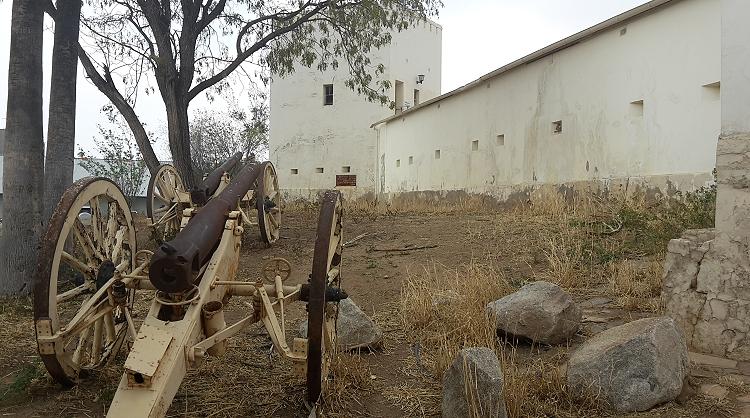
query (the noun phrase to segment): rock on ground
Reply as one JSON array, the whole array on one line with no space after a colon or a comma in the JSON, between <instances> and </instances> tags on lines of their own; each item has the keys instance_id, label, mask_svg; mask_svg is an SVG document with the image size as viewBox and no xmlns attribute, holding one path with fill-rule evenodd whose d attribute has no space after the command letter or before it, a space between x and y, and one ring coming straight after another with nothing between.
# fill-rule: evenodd
<instances>
[{"instance_id":1,"label":"rock on ground","mask_svg":"<svg viewBox=\"0 0 750 418\"><path fill-rule=\"evenodd\" d=\"M572 354L567 365L567 386L576 395L598 394L618 412L645 411L659 404L674 400L682 391L684 379L689 372L689 362L686 342L682 332L674 321L667 317L643 319L612 328L598 334L585 343Z\"/></svg>"},{"instance_id":2,"label":"rock on ground","mask_svg":"<svg viewBox=\"0 0 750 418\"><path fill-rule=\"evenodd\" d=\"M502 392L504 382L500 364L494 351L488 348L466 348L461 351L450 367L446 371L443 379L442 418L484 417L507 418L506 408Z\"/></svg>"},{"instance_id":3,"label":"rock on ground","mask_svg":"<svg viewBox=\"0 0 750 418\"><path fill-rule=\"evenodd\" d=\"M489 303L487 307L489 313L495 318L497 329L506 333L521 337L525 337L540 343L551 344L558 344L566 342L577 332L581 324L582 314L581 310L575 303L570 295L557 285L548 282L538 281L524 286L516 292L494 302Z\"/></svg>"},{"instance_id":4,"label":"rock on ground","mask_svg":"<svg viewBox=\"0 0 750 418\"><path fill-rule=\"evenodd\" d=\"M381 329L353 302L351 298L343 299L339 304L339 312L337 322L337 340L339 347L345 350L351 350L361 348L377 348L382 341L383 333ZM307 320L300 325L300 334L305 338L307 334Z\"/></svg>"}]
</instances>

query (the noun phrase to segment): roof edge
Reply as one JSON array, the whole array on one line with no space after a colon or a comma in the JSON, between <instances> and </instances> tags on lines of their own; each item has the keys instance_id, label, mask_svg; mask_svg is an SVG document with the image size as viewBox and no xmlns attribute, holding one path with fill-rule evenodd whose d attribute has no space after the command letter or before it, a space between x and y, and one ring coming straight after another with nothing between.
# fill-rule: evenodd
<instances>
[{"instance_id":1,"label":"roof edge","mask_svg":"<svg viewBox=\"0 0 750 418\"><path fill-rule=\"evenodd\" d=\"M426 101L401 113L393 115L373 123L369 128L374 128L379 125L425 108L440 101L471 89L482 83L512 70L523 65L528 64L577 44L613 27L654 12L664 6L682 1L683 0L653 0L648 2L574 34L501 67L451 91Z\"/></svg>"}]
</instances>

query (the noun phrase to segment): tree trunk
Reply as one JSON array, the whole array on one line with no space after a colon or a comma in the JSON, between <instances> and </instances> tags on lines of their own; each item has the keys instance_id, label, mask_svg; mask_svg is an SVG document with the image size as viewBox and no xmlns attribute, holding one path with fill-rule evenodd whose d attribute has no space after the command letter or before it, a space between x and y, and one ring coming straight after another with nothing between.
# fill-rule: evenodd
<instances>
[{"instance_id":1,"label":"tree trunk","mask_svg":"<svg viewBox=\"0 0 750 418\"><path fill-rule=\"evenodd\" d=\"M43 187L44 157L42 101L42 63L44 2L37 0L13 0L12 9L10 51L8 73L8 92L6 126L6 137L3 173L3 221L0 239L0 295L18 295L30 293L31 281L36 265L37 241L42 229L41 222Z\"/></svg>"},{"instance_id":2,"label":"tree trunk","mask_svg":"<svg viewBox=\"0 0 750 418\"><path fill-rule=\"evenodd\" d=\"M81 4L81 0L57 0L57 12L55 20L49 111L47 145L44 182L44 216L42 221L46 224L64 191L73 181L75 148L76 85L78 58L78 42Z\"/></svg>"},{"instance_id":3,"label":"tree trunk","mask_svg":"<svg viewBox=\"0 0 750 418\"><path fill-rule=\"evenodd\" d=\"M190 152L190 140L188 110L188 104L185 97L181 97L178 92L171 91L166 95L168 100L165 100L167 113L169 143L174 165L182 178L183 182L188 189L191 189L201 180L196 178L193 170Z\"/></svg>"}]
</instances>

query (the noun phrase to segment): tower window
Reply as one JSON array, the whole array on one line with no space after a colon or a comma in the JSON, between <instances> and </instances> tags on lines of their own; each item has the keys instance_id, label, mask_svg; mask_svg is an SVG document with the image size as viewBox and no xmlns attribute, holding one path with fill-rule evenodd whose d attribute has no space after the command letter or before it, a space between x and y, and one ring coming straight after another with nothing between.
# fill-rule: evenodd
<instances>
[{"instance_id":1,"label":"tower window","mask_svg":"<svg viewBox=\"0 0 750 418\"><path fill-rule=\"evenodd\" d=\"M409 156L408 160L408 164L411 165L413 165L413 156Z\"/></svg>"},{"instance_id":2,"label":"tower window","mask_svg":"<svg viewBox=\"0 0 750 418\"><path fill-rule=\"evenodd\" d=\"M419 105L420 101L420 90L418 89L414 89L413 94L413 98L414 106L415 106Z\"/></svg>"},{"instance_id":3,"label":"tower window","mask_svg":"<svg viewBox=\"0 0 750 418\"><path fill-rule=\"evenodd\" d=\"M319 167L315 169L315 172L318 173L324 173L324 169L323 167Z\"/></svg>"},{"instance_id":4,"label":"tower window","mask_svg":"<svg viewBox=\"0 0 750 418\"><path fill-rule=\"evenodd\" d=\"M436 159L436 160L441 158L441 152L438 148L438 150L435 150L434 155L434 159Z\"/></svg>"},{"instance_id":5,"label":"tower window","mask_svg":"<svg viewBox=\"0 0 750 418\"><path fill-rule=\"evenodd\" d=\"M298 169L296 168L292 168L291 170L291 174L293 175L297 175L298 173Z\"/></svg>"},{"instance_id":6,"label":"tower window","mask_svg":"<svg viewBox=\"0 0 750 418\"><path fill-rule=\"evenodd\" d=\"M342 166L341 172L342 171L344 173L350 173L351 171L351 167L349 166Z\"/></svg>"},{"instance_id":7,"label":"tower window","mask_svg":"<svg viewBox=\"0 0 750 418\"><path fill-rule=\"evenodd\" d=\"M496 137L496 145L499 146L504 146L505 144L505 135L503 134L498 134Z\"/></svg>"},{"instance_id":8,"label":"tower window","mask_svg":"<svg viewBox=\"0 0 750 418\"><path fill-rule=\"evenodd\" d=\"M471 144L471 147L472 151L478 151L479 149L479 140L473 140Z\"/></svg>"},{"instance_id":9,"label":"tower window","mask_svg":"<svg viewBox=\"0 0 750 418\"><path fill-rule=\"evenodd\" d=\"M397 159L396 162L396 167L400 167L400 159Z\"/></svg>"},{"instance_id":10,"label":"tower window","mask_svg":"<svg viewBox=\"0 0 750 418\"><path fill-rule=\"evenodd\" d=\"M324 84L324 105L333 105L334 99L333 84Z\"/></svg>"}]
</instances>

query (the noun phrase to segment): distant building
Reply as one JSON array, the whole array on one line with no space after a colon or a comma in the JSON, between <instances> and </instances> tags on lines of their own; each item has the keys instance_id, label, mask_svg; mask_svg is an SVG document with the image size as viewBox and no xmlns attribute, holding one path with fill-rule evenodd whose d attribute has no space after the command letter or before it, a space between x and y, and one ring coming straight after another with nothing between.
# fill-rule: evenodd
<instances>
[{"instance_id":1,"label":"distant building","mask_svg":"<svg viewBox=\"0 0 750 418\"><path fill-rule=\"evenodd\" d=\"M141 187L136 195L131 198L131 210L141 213L145 213L146 209L146 200L148 186L150 179L149 171L146 169ZM92 176L92 174L85 170L81 164L82 159L76 158L74 161L74 165L73 180L75 181L85 177ZM0 153L0 220L3 215L3 170L4 156ZM0 138L2 138L3 131L0 129ZM103 160L97 160L105 164L107 163Z\"/></svg>"},{"instance_id":2,"label":"distant building","mask_svg":"<svg viewBox=\"0 0 750 418\"><path fill-rule=\"evenodd\" d=\"M721 0L655 0L599 24L498 69L458 89L376 123L380 164L378 191L387 194L439 190L456 190L493 195L501 199L528 193L543 185L609 184L631 186L638 184L664 189L690 190L712 181L721 122Z\"/></svg>"},{"instance_id":3,"label":"distant building","mask_svg":"<svg viewBox=\"0 0 750 418\"><path fill-rule=\"evenodd\" d=\"M273 78L271 83L269 155L278 172L280 188L293 197L313 197L318 191L335 187L357 195L376 191L378 144L376 133L369 127L372 123L395 113L400 113L440 94L441 76L441 49L442 27L434 22L424 21L407 30L393 34L392 42L372 55L373 66L384 64L385 72L380 78L392 82L392 88L387 93L395 105L395 109L368 101L343 84L349 77L348 67L344 64L335 70L322 71L297 65L294 73L284 78Z\"/></svg>"},{"instance_id":4,"label":"distant building","mask_svg":"<svg viewBox=\"0 0 750 418\"><path fill-rule=\"evenodd\" d=\"M382 54L394 87L388 94L398 104L396 113L369 103L339 85L345 74L301 70L283 79L274 79L271 88L271 157L280 174L280 186L291 194L313 196L318 189L334 187L343 174L356 173L357 189L385 195L430 191L461 191L491 195L501 199L525 195L543 186L644 185L665 190L689 190L712 182L721 115L721 0L654 0L553 44L483 76L458 89L436 97L429 93L438 92L441 27L430 24L395 37L390 49ZM334 105L327 105L327 86L333 83ZM405 105L413 88L420 99ZM416 84L416 74L425 74L424 84ZM513 40L498 40L498 48Z\"/></svg>"}]
</instances>

